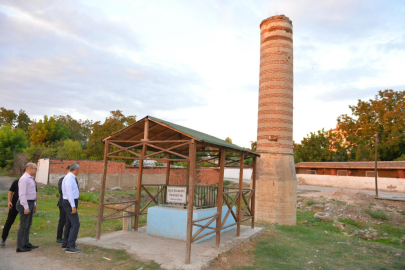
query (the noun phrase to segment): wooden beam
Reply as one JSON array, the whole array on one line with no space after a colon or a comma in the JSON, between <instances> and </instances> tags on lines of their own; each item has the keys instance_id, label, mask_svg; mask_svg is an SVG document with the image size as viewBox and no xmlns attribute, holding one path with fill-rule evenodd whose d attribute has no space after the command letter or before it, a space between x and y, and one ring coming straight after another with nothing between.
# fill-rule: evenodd
<instances>
[{"instance_id":1,"label":"wooden beam","mask_svg":"<svg viewBox=\"0 0 405 270\"><path fill-rule=\"evenodd\" d=\"M189 151L189 163L188 161L189 169L189 191L187 205L187 236L186 245L185 264L190 264L191 254L192 233L193 225L193 204L194 192L195 170L196 148L196 144L194 139L193 138L190 142Z\"/></svg>"},{"instance_id":2,"label":"wooden beam","mask_svg":"<svg viewBox=\"0 0 405 270\"><path fill-rule=\"evenodd\" d=\"M134 225L134 230L138 230L139 223L139 219L141 200L142 184L143 166L144 162L144 158L146 151L146 144L143 144L143 146L141 154L141 158L139 164L138 176L137 191L137 202L135 208L135 213L136 213Z\"/></svg>"},{"instance_id":3,"label":"wooden beam","mask_svg":"<svg viewBox=\"0 0 405 270\"><path fill-rule=\"evenodd\" d=\"M144 139L145 141L149 139L149 120L147 119L145 119L144 134Z\"/></svg>"},{"instance_id":4,"label":"wooden beam","mask_svg":"<svg viewBox=\"0 0 405 270\"><path fill-rule=\"evenodd\" d=\"M242 193L243 181L244 157L244 153L241 153L240 160L240 166L239 185L239 196L237 208L237 214L238 220L236 236L239 237L240 235L240 230L242 219L242 211L241 213L242 207L242 198L243 194Z\"/></svg>"},{"instance_id":5,"label":"wooden beam","mask_svg":"<svg viewBox=\"0 0 405 270\"><path fill-rule=\"evenodd\" d=\"M170 183L170 161L169 161L171 156L170 153L167 156L168 160L169 159L166 164L167 168L166 166L166 179L165 183L166 187L165 187L166 189L164 195L164 202L166 205L167 201L167 187Z\"/></svg>"},{"instance_id":6,"label":"wooden beam","mask_svg":"<svg viewBox=\"0 0 405 270\"><path fill-rule=\"evenodd\" d=\"M217 215L218 215L216 223L217 232L216 233L216 247L219 247L220 243L220 237L222 226L222 215L223 195L223 188L224 172L225 162L226 150L224 147L221 151L219 159L220 160L219 165L220 167L219 176L217 200Z\"/></svg>"},{"instance_id":7,"label":"wooden beam","mask_svg":"<svg viewBox=\"0 0 405 270\"><path fill-rule=\"evenodd\" d=\"M251 216L252 214L251 228L254 228L255 224L255 204L256 186L257 168L257 157L253 157L253 161L252 182L251 189L253 189L253 195L251 199Z\"/></svg>"},{"instance_id":8,"label":"wooden beam","mask_svg":"<svg viewBox=\"0 0 405 270\"><path fill-rule=\"evenodd\" d=\"M103 173L102 177L100 194L99 201L99 206L97 223L96 234L96 239L99 240L101 235L101 227L103 218L104 210L104 201L105 191L106 179L108 164L108 154L110 149L110 145L108 140L106 140L105 143L103 167Z\"/></svg>"}]
</instances>

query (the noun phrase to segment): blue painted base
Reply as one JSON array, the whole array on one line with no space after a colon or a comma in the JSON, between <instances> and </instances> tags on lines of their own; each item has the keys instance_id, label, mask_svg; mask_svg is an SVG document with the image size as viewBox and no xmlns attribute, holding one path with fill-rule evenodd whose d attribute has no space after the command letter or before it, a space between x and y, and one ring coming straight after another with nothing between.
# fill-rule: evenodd
<instances>
[{"instance_id":1,"label":"blue painted base","mask_svg":"<svg viewBox=\"0 0 405 270\"><path fill-rule=\"evenodd\" d=\"M167 238L179 239L185 241L187 237L187 209L172 208L168 207L155 206L148 208L146 232L149 234ZM217 212L217 207L212 208L193 210L193 220L199 219L213 215ZM227 226L236 222L230 213L224 226ZM215 232L197 241L197 243L208 239L215 236ZM222 218L223 220L228 209L228 206L223 206L222 213ZM237 226L235 225L221 231L221 233L234 229ZM201 227L193 226L193 234L198 231ZM208 219L197 223L203 225L208 223L210 219ZM216 226L216 220L208 226L215 228ZM210 229L206 229L199 235L213 231ZM236 212L236 207L233 207L233 211Z\"/></svg>"}]
</instances>

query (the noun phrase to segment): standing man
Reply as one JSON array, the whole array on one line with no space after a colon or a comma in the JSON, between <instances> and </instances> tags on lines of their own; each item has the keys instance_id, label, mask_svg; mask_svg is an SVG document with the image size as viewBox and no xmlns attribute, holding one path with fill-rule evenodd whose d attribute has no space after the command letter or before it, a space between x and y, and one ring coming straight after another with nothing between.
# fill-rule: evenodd
<instances>
[{"instance_id":1,"label":"standing man","mask_svg":"<svg viewBox=\"0 0 405 270\"><path fill-rule=\"evenodd\" d=\"M32 163L28 163L26 166L26 171L19 180L18 184L19 190L19 199L17 202L17 209L20 215L20 225L17 236L17 252L27 252L39 247L33 245L29 242L29 238L30 230L32 223L33 215L37 210L36 182L34 181L34 177L37 172L37 168L36 164Z\"/></svg>"},{"instance_id":2,"label":"standing man","mask_svg":"<svg viewBox=\"0 0 405 270\"><path fill-rule=\"evenodd\" d=\"M0 244L0 246L5 246L5 243L7 238L9 234L10 229L16 218L18 214L18 212L16 208L16 204L18 200L19 195L18 190L18 183L19 179L18 179L14 181L13 182L9 190L8 197L8 206L9 210L6 222L5 223L2 234L2 241Z\"/></svg>"},{"instance_id":3,"label":"standing man","mask_svg":"<svg viewBox=\"0 0 405 270\"><path fill-rule=\"evenodd\" d=\"M57 230L57 238L56 242L58 243L62 243L63 241L62 237L63 235L63 228L65 227L66 221L66 214L63 208L63 197L62 186L62 182L65 176L64 176L60 178L58 182L58 188L60 196L59 195L59 200L57 205L59 208L59 220ZM70 170L70 164L66 169L66 174L68 174Z\"/></svg>"},{"instance_id":4,"label":"standing man","mask_svg":"<svg viewBox=\"0 0 405 270\"><path fill-rule=\"evenodd\" d=\"M66 214L66 222L63 242L62 244L62 248L66 248L66 253L78 253L82 250L76 248L76 241L78 234L80 226L79 217L77 212L79 195L79 190L78 183L76 177L79 173L80 167L78 163L70 165L70 171L64 178L62 182L63 206L64 210Z\"/></svg>"}]
</instances>

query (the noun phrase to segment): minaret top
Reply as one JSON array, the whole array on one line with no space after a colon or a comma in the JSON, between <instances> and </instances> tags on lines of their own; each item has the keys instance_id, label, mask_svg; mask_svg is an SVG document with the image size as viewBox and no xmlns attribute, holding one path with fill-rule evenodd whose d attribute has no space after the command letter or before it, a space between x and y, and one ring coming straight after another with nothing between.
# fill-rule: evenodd
<instances>
[{"instance_id":1,"label":"minaret top","mask_svg":"<svg viewBox=\"0 0 405 270\"><path fill-rule=\"evenodd\" d=\"M290 23L292 26L292 22L287 16L283 15L274 15L276 16L272 16L266 19L261 22L260 27L264 24L271 22L280 21L282 21Z\"/></svg>"}]
</instances>

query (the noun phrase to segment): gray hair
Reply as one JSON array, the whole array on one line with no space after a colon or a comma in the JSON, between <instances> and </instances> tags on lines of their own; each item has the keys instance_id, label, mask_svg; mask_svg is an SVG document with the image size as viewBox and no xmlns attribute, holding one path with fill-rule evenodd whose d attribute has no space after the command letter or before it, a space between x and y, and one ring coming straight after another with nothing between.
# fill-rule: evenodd
<instances>
[{"instance_id":1,"label":"gray hair","mask_svg":"<svg viewBox=\"0 0 405 270\"><path fill-rule=\"evenodd\" d=\"M36 164L34 163L28 163L26 166L26 170L34 168L35 165L36 167Z\"/></svg>"},{"instance_id":2,"label":"gray hair","mask_svg":"<svg viewBox=\"0 0 405 270\"><path fill-rule=\"evenodd\" d=\"M80 168L79 164L75 163L73 164L71 164L70 167L70 172L77 170L75 169L80 169Z\"/></svg>"}]
</instances>

